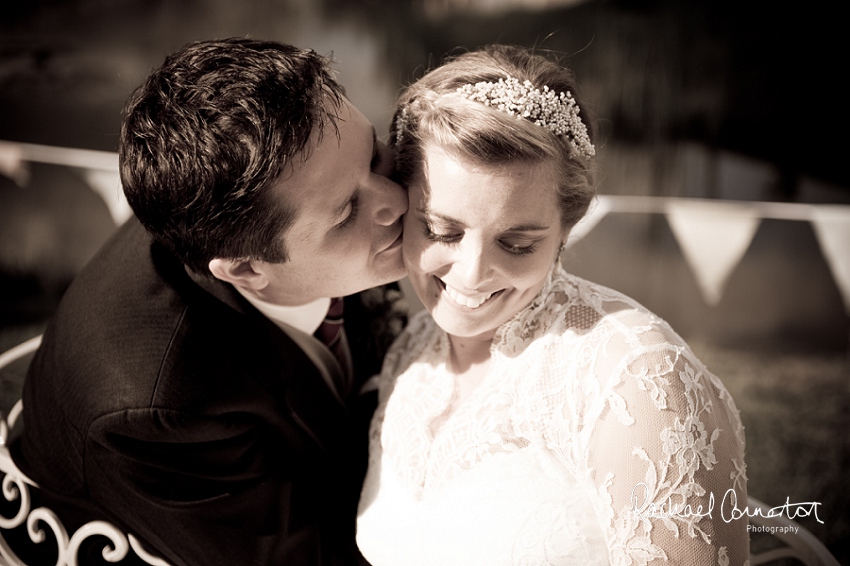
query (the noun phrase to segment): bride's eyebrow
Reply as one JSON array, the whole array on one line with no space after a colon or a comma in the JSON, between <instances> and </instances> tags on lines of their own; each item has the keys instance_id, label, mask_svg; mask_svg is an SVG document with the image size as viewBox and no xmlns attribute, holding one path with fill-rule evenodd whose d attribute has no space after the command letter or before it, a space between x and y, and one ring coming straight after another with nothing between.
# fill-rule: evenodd
<instances>
[{"instance_id":1,"label":"bride's eyebrow","mask_svg":"<svg viewBox=\"0 0 850 566\"><path fill-rule=\"evenodd\" d=\"M416 208L417 212L422 215L437 220L439 220L448 224L453 224L461 226L464 226L463 222L446 215L436 213L432 210L426 205L424 205Z\"/></svg>"},{"instance_id":2,"label":"bride's eyebrow","mask_svg":"<svg viewBox=\"0 0 850 566\"><path fill-rule=\"evenodd\" d=\"M418 213L424 216L450 224L457 225L461 227L466 227L463 222L447 215L436 213L427 206L421 206L416 209ZM531 232L540 232L548 230L550 226L546 225L531 223L510 227L502 232L508 233Z\"/></svg>"},{"instance_id":3,"label":"bride's eyebrow","mask_svg":"<svg viewBox=\"0 0 850 566\"><path fill-rule=\"evenodd\" d=\"M523 224L508 229L504 232L536 232L548 230L550 226L535 224Z\"/></svg>"}]
</instances>

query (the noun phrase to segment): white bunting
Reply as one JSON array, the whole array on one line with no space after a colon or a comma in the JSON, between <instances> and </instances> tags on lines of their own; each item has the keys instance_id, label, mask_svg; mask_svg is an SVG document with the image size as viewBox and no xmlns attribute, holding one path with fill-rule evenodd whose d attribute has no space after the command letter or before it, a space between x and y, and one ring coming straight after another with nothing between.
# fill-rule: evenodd
<instances>
[{"instance_id":1,"label":"white bunting","mask_svg":"<svg viewBox=\"0 0 850 566\"><path fill-rule=\"evenodd\" d=\"M23 152L17 144L0 141L0 174L14 181L20 186L25 186L27 182L27 165L23 158Z\"/></svg>"},{"instance_id":2,"label":"white bunting","mask_svg":"<svg viewBox=\"0 0 850 566\"><path fill-rule=\"evenodd\" d=\"M645 196L599 195L583 219L572 229L567 242L568 247L586 237L609 212L649 214L664 213L707 304L714 306L721 300L728 279L745 254L762 219L766 218L812 222L820 245L843 299L845 309L850 315L850 206L792 203L727 201ZM103 198L115 223L121 224L133 215L121 188L117 153L12 142L0 140L0 174L9 177L22 187L27 186L28 162L41 162L80 168L89 186Z\"/></svg>"},{"instance_id":3,"label":"white bunting","mask_svg":"<svg viewBox=\"0 0 850 566\"><path fill-rule=\"evenodd\" d=\"M746 252L760 223L759 209L749 205L729 202L693 201L675 200L666 204L666 217L687 261L695 276L698 285L707 304L714 306L719 303L729 277Z\"/></svg>"},{"instance_id":4,"label":"white bunting","mask_svg":"<svg viewBox=\"0 0 850 566\"><path fill-rule=\"evenodd\" d=\"M842 205L823 205L812 207L812 222L823 253L827 260L833 276L842 295L846 312L850 315L850 206Z\"/></svg>"},{"instance_id":5,"label":"white bunting","mask_svg":"<svg viewBox=\"0 0 850 566\"><path fill-rule=\"evenodd\" d=\"M83 172L83 177L92 190L96 192L105 202L116 225L122 225L132 214L132 210L127 202L123 192L120 177L118 171L110 171L98 169L85 169Z\"/></svg>"},{"instance_id":6,"label":"white bunting","mask_svg":"<svg viewBox=\"0 0 850 566\"><path fill-rule=\"evenodd\" d=\"M612 208L611 197L600 195L595 198L585 215L570 231L566 244L568 248L585 237L598 223L601 219L605 217Z\"/></svg>"}]
</instances>

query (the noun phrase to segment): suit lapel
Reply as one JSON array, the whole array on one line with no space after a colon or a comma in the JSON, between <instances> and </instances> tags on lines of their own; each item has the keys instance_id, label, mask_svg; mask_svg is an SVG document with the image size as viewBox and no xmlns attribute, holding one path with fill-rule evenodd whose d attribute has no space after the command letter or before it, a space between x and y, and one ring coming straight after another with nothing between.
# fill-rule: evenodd
<instances>
[{"instance_id":1,"label":"suit lapel","mask_svg":"<svg viewBox=\"0 0 850 566\"><path fill-rule=\"evenodd\" d=\"M194 283L226 305L239 313L246 314L250 312L259 312L238 293L233 286L211 276L200 275L187 267L184 267L186 273Z\"/></svg>"},{"instance_id":2,"label":"suit lapel","mask_svg":"<svg viewBox=\"0 0 850 566\"><path fill-rule=\"evenodd\" d=\"M314 337L287 325L283 330L286 335L292 340L313 363L325 383L341 406L344 406L344 402L335 384L339 379L338 374L341 372L339 364L327 348L318 340Z\"/></svg>"},{"instance_id":3,"label":"suit lapel","mask_svg":"<svg viewBox=\"0 0 850 566\"><path fill-rule=\"evenodd\" d=\"M187 269L188 276L202 289L232 309L255 320L263 341L268 343L269 363L268 375L256 376L257 381L264 384L275 397L283 398L293 420L327 453L339 453L342 432L346 431L348 414L334 384L333 373L340 371L338 364L331 354L318 340L290 326L285 331L259 312L230 285L214 278L202 276Z\"/></svg>"}]
</instances>

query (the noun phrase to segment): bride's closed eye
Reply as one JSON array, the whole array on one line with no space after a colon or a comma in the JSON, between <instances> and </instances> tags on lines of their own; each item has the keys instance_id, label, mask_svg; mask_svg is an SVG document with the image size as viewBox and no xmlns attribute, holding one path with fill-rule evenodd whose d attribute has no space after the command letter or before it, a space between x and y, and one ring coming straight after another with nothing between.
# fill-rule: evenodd
<instances>
[{"instance_id":1,"label":"bride's closed eye","mask_svg":"<svg viewBox=\"0 0 850 566\"><path fill-rule=\"evenodd\" d=\"M462 233L451 233L437 232L429 222L425 220L421 220L425 236L428 240L445 244L456 244L462 239L463 235Z\"/></svg>"},{"instance_id":2,"label":"bride's closed eye","mask_svg":"<svg viewBox=\"0 0 850 566\"><path fill-rule=\"evenodd\" d=\"M500 241L500 246L506 251L514 255L527 255L531 254L535 251L536 247L536 242L528 245L512 244L506 242Z\"/></svg>"},{"instance_id":3,"label":"bride's closed eye","mask_svg":"<svg viewBox=\"0 0 850 566\"><path fill-rule=\"evenodd\" d=\"M426 238L430 241L448 245L458 244L463 239L463 232L452 232L440 231L434 228L432 224L426 220L421 221L424 232ZM536 247L537 241L533 241L529 243L518 243L501 240L497 243L503 250L513 255L522 256L534 253Z\"/></svg>"}]
</instances>

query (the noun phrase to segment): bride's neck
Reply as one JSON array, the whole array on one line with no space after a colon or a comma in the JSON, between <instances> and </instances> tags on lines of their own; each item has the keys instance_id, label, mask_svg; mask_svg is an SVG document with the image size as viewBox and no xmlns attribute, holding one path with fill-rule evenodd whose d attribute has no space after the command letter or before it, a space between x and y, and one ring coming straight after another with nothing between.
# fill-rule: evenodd
<instances>
[{"instance_id":1,"label":"bride's neck","mask_svg":"<svg viewBox=\"0 0 850 566\"><path fill-rule=\"evenodd\" d=\"M481 384L489 371L490 363L490 347L493 339L471 338L466 338L450 336L451 350L449 364L449 370L456 375L456 395L453 405L455 409L463 404L477 387Z\"/></svg>"},{"instance_id":2,"label":"bride's neck","mask_svg":"<svg viewBox=\"0 0 850 566\"><path fill-rule=\"evenodd\" d=\"M490 350L492 343L492 337L487 338L477 337L460 337L449 335L449 340L451 345L450 364L450 368L452 372L460 375L475 371L477 369L484 369L487 365L490 359Z\"/></svg>"}]
</instances>

